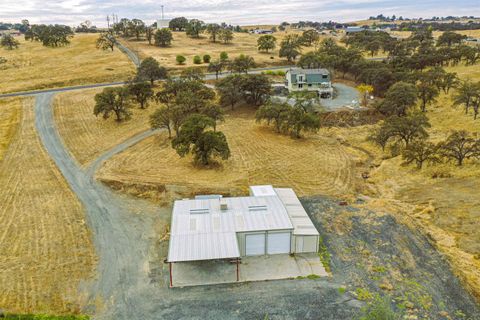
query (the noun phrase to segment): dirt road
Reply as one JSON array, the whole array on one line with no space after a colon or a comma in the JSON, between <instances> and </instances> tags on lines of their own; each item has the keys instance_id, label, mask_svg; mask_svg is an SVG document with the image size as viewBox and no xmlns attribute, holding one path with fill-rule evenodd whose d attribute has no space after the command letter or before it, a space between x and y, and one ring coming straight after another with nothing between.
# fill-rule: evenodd
<instances>
[{"instance_id":1,"label":"dirt road","mask_svg":"<svg viewBox=\"0 0 480 320\"><path fill-rule=\"evenodd\" d=\"M90 293L90 300L94 301L99 296L103 301L112 299L117 303L122 301L128 306L129 295L137 295L144 285L148 285L148 275L145 264L148 259L150 239L153 235L153 220L162 212L159 208L142 201L132 201L112 192L107 188L94 180L87 172L83 171L66 149L55 128L51 104L53 95L49 94L37 95L35 105L36 127L43 144L74 192L82 203L87 213L88 222L94 233L94 242L100 259L98 267L98 280L88 289ZM122 312L126 319L135 319L132 308L125 308ZM123 149L127 147L138 139L143 139L149 132L122 144ZM101 157L89 172L93 173L93 168L102 161ZM115 154L114 150L107 154Z\"/></svg>"}]
</instances>

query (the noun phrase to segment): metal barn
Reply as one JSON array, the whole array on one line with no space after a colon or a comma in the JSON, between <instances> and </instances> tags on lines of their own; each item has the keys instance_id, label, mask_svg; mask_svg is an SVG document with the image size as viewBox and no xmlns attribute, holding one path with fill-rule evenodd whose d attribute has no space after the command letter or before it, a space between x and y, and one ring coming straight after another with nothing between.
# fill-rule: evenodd
<instances>
[{"instance_id":1,"label":"metal barn","mask_svg":"<svg viewBox=\"0 0 480 320\"><path fill-rule=\"evenodd\" d=\"M249 197L231 197L225 198L219 195L198 196L194 199L190 199L175 201L173 209L168 256L167 260L170 265L170 283L172 287L172 263L193 261L226 259L237 263L237 282L239 269L238 262L242 256L249 256L314 252L318 251L319 234L304 209L293 190L286 188L274 188L270 186L251 186Z\"/></svg>"}]
</instances>

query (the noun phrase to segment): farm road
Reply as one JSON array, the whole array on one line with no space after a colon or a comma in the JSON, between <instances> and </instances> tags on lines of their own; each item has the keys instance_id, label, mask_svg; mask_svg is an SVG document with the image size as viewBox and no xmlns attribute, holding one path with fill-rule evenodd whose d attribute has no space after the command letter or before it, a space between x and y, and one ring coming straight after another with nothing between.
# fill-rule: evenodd
<instances>
[{"instance_id":1,"label":"farm road","mask_svg":"<svg viewBox=\"0 0 480 320\"><path fill-rule=\"evenodd\" d=\"M82 85L66 87L47 89L29 91L15 92L10 93L0 94L0 98L4 98L26 96L34 96L42 94L48 94L65 92L69 91L89 89L105 87L123 85L127 83L126 81L120 81L118 82L102 83ZM263 71L270 70L287 70L290 66L275 66L277 67L261 68L253 69L248 72L251 74L259 74ZM205 76L204 80L215 80L216 78L215 74L207 73ZM219 78L225 78L233 73L227 72L219 73Z\"/></svg>"},{"instance_id":2,"label":"farm road","mask_svg":"<svg viewBox=\"0 0 480 320\"><path fill-rule=\"evenodd\" d=\"M55 127L51 103L53 98L53 94L41 94L36 97L35 106L36 128L44 146L83 205L86 211L88 222L94 235L94 241L99 259L97 281L87 290L93 294L88 299L93 301L95 297L93 293L106 299L112 297L118 304L121 300L128 306L128 296L137 294L143 286L148 285L148 276L145 264L149 250L149 239L153 237L153 219L161 213L161 209L141 200L134 200L114 193L93 178L94 169L104 159L148 136L151 132L142 133L118 146L96 161L88 171L83 171L67 150ZM126 319L136 319L132 314L134 308L126 308L122 311Z\"/></svg>"}]
</instances>

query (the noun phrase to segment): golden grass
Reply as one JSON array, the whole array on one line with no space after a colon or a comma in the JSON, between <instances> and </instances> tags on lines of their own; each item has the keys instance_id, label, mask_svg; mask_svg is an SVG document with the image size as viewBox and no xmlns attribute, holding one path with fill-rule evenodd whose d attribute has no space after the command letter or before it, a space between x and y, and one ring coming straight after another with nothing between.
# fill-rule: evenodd
<instances>
[{"instance_id":1,"label":"golden grass","mask_svg":"<svg viewBox=\"0 0 480 320\"><path fill-rule=\"evenodd\" d=\"M53 48L44 47L41 43L26 41L22 38L17 38L20 42L19 49L15 50L0 49L0 56L7 58L7 63L0 66L0 93L75 85L124 80L133 75L135 68L125 55L116 48L114 52L95 49L95 41L98 36L97 34L76 34L67 47Z\"/></svg>"},{"instance_id":2,"label":"golden grass","mask_svg":"<svg viewBox=\"0 0 480 320\"><path fill-rule=\"evenodd\" d=\"M14 98L12 99L8 99L0 100L0 109L2 110L0 114L0 162L1 162L17 130L21 115L21 99Z\"/></svg>"},{"instance_id":3,"label":"golden grass","mask_svg":"<svg viewBox=\"0 0 480 320\"><path fill-rule=\"evenodd\" d=\"M272 129L256 123L251 109L243 109L227 115L225 123L220 124L218 129L225 133L231 150L231 158L226 161L222 161L220 166L213 169L198 168L193 166L191 157L182 158L171 148L170 141L165 133L149 138L107 161L98 173L98 177L105 181L115 181L136 184L160 186L167 189L172 188L185 189L190 194L204 191L231 194L245 194L249 185L260 184L272 184L276 186L293 187L299 195L326 194L341 197L345 197L352 194L358 183L358 176L355 172L355 163L357 156L355 152L343 146L335 139L315 134L299 140L275 133Z\"/></svg>"},{"instance_id":4,"label":"golden grass","mask_svg":"<svg viewBox=\"0 0 480 320\"><path fill-rule=\"evenodd\" d=\"M154 109L153 105L147 109L141 110L136 106L132 108L133 114L131 120L118 123L112 118L104 120L102 116L95 117L93 113L94 103L94 95L104 89L91 89L93 90L75 91L56 95L54 102L54 114L57 127L68 149L81 165L86 165L104 152L130 137L149 128L149 116Z\"/></svg>"},{"instance_id":5,"label":"golden grass","mask_svg":"<svg viewBox=\"0 0 480 320\"><path fill-rule=\"evenodd\" d=\"M22 110L22 117L17 131L0 166L0 252L0 305L3 310L21 313L67 313L78 312L81 298L78 291L79 282L92 276L96 260L90 233L85 225L83 208L66 183L60 173L43 148L35 130L34 123L33 100L24 100Z\"/></svg>"},{"instance_id":6,"label":"golden grass","mask_svg":"<svg viewBox=\"0 0 480 320\"><path fill-rule=\"evenodd\" d=\"M277 38L277 47L274 51L267 53L262 53L257 50L257 40L261 35L245 33L234 33L234 38L231 44L213 43L208 39L208 35L204 34L202 38L198 39L188 37L184 32L173 32L172 46L164 48L148 45L148 41L129 41L121 40L126 44L143 58L150 56L155 58L164 66L170 69L181 69L186 67L199 66L207 67L207 64L197 65L193 64L193 57L196 55L202 56L208 53L213 59L218 59L221 52L226 51L231 59L242 54L251 55L259 67L271 65L283 65L287 64L286 59L277 57L280 43L286 35L296 33L301 35L301 31L295 30L296 31L278 32L273 35ZM184 65L181 66L176 63L176 55L183 55L187 59ZM304 53L315 49L313 46L302 49Z\"/></svg>"}]
</instances>

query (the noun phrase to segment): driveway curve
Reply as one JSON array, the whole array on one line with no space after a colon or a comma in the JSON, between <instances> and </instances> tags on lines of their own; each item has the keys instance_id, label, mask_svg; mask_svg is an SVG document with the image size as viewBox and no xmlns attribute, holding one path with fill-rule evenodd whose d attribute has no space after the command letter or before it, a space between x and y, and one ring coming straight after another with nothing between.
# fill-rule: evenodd
<instances>
[{"instance_id":1,"label":"driveway curve","mask_svg":"<svg viewBox=\"0 0 480 320\"><path fill-rule=\"evenodd\" d=\"M101 157L85 172L67 150L55 127L52 108L52 102L53 94L41 94L36 97L35 106L36 128L44 146L62 173L71 188L83 205L87 215L87 219L92 231L97 254L100 258L97 268L98 278L93 284L87 286L91 302L98 298L107 302L113 300L117 303L128 304L128 296L138 290L142 290L144 285L148 285L148 271L144 264L148 259L150 241L153 237L153 220L161 211L145 201L137 200L133 203L133 199L116 194L93 178L94 170L104 159L145 138L154 132L145 132L118 146ZM125 308L122 312L126 319L135 319L133 308ZM148 212L151 214L137 214L138 211Z\"/></svg>"}]
</instances>

